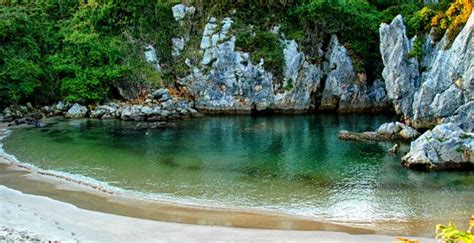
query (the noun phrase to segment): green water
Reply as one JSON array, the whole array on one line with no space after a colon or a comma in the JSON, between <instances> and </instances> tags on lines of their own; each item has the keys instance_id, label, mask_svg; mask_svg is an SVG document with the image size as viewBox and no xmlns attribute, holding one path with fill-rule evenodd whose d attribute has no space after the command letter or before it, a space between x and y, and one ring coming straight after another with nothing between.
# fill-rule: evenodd
<instances>
[{"instance_id":1,"label":"green water","mask_svg":"<svg viewBox=\"0 0 474 243\"><path fill-rule=\"evenodd\" d=\"M386 116L360 115L307 115L309 116L238 117L214 117L178 122L175 128L159 130L133 130L135 123L116 121L65 121L52 124L42 129L30 128L14 131L5 141L5 152L15 155L20 161L30 163L42 169L54 170L89 177L115 187L137 192L148 197L198 204L270 210L313 217L318 219L364 226L389 224L388 228L416 231L418 227L423 227L432 232L433 222L446 222L450 219L467 221L474 212L474 172L446 172L426 173L407 170L400 166L400 156L394 156L385 152L394 144L340 141L337 136L340 129L358 131L373 130L383 123L394 119Z\"/></svg>"}]
</instances>

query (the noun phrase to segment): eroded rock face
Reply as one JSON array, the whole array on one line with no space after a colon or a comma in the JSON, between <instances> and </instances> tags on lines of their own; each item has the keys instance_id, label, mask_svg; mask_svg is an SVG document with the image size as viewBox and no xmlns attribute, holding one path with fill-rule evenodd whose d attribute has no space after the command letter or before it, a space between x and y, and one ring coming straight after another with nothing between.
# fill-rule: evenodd
<instances>
[{"instance_id":1,"label":"eroded rock face","mask_svg":"<svg viewBox=\"0 0 474 243\"><path fill-rule=\"evenodd\" d=\"M421 169L435 170L446 169L457 169L474 168L474 133L465 132L453 123L447 123L438 125L433 129L426 132L417 139L411 143L410 152L402 158L402 164L407 167Z\"/></svg>"},{"instance_id":2,"label":"eroded rock face","mask_svg":"<svg viewBox=\"0 0 474 243\"><path fill-rule=\"evenodd\" d=\"M413 95L419 84L420 75L418 71L418 64L415 58L408 59L408 54L412 47L412 42L406 37L406 29L401 15L397 15L389 25L385 24L381 25L379 30L380 34L380 49L384 68L382 74L385 81L388 97L392 100L396 112L405 116L406 117L411 117L412 113Z\"/></svg>"},{"instance_id":3,"label":"eroded rock face","mask_svg":"<svg viewBox=\"0 0 474 243\"><path fill-rule=\"evenodd\" d=\"M328 61L325 65L324 69L327 74L320 109L325 110L333 110L337 108L342 95L349 95L348 92L356 90L350 89L353 85L355 77L351 58L348 56L346 48L339 44L338 38L334 35L331 39L328 52L326 54L326 58Z\"/></svg>"},{"instance_id":4,"label":"eroded rock face","mask_svg":"<svg viewBox=\"0 0 474 243\"><path fill-rule=\"evenodd\" d=\"M65 116L66 118L77 119L85 117L88 111L88 109L84 106L82 106L77 103L76 103L66 112Z\"/></svg>"},{"instance_id":5,"label":"eroded rock face","mask_svg":"<svg viewBox=\"0 0 474 243\"><path fill-rule=\"evenodd\" d=\"M207 113L229 113L274 112L302 112L310 110L325 109L337 110L341 112L362 111L371 111L387 107L388 101L384 88L383 81L378 81L369 87L365 79L360 77L354 73L351 59L346 50L338 41L336 36L333 36L326 56L327 60L324 65L312 64L305 60L305 56L300 50L297 41L281 39L282 50L285 62L282 80L275 78L273 74L264 68L265 60L259 60L257 64L252 62L251 54L236 50L236 38L231 31L233 20L228 17L219 21L215 18L211 17L205 26L199 47L203 54L202 60L195 64L189 61L185 63L192 70L192 74L179 81L188 87L196 102L196 108Z\"/></svg>"},{"instance_id":6,"label":"eroded rock face","mask_svg":"<svg viewBox=\"0 0 474 243\"><path fill-rule=\"evenodd\" d=\"M461 106L455 111L453 115L447 118L443 119L443 123L453 122L451 123L453 123L462 129L467 132L473 132L474 128L474 101L471 101Z\"/></svg>"},{"instance_id":7,"label":"eroded rock face","mask_svg":"<svg viewBox=\"0 0 474 243\"><path fill-rule=\"evenodd\" d=\"M444 118L452 116L459 107L474 100L474 46L473 42L474 22L474 13L471 13L470 18L460 33L454 40L450 48L446 50L446 37L438 43L434 43L430 37L426 38L423 47L423 56L421 62L425 71L419 75L416 60L407 57L412 45L406 36L402 16L397 16L390 25L382 24L380 28L381 50L383 60L385 67L383 73L388 94L393 103L397 113L402 114L414 127L425 128L435 125Z\"/></svg>"}]
</instances>

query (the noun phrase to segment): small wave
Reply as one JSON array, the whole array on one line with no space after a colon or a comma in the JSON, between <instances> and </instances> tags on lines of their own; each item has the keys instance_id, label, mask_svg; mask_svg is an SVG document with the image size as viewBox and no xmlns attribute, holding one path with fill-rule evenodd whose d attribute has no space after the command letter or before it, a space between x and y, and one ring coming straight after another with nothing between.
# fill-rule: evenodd
<instances>
[{"instance_id":1,"label":"small wave","mask_svg":"<svg viewBox=\"0 0 474 243\"><path fill-rule=\"evenodd\" d=\"M112 185L108 182L100 181L90 177L78 174L69 173L64 171L50 170L43 169L31 163L21 161L15 156L6 152L4 148L4 141L13 131L9 129L3 129L3 133L0 137L0 157L6 160L8 164L12 164L33 173L65 181L107 194L121 196L126 198L144 200L149 200L161 203L179 206L186 206L203 208L233 210L257 211L265 211L271 213L282 213L292 215L309 216L293 210L284 210L281 208L274 205L266 205L236 206L237 202L231 203L221 202L199 198L199 199L191 197L177 197L171 194L167 194L149 193L135 190L125 189Z\"/></svg>"}]
</instances>

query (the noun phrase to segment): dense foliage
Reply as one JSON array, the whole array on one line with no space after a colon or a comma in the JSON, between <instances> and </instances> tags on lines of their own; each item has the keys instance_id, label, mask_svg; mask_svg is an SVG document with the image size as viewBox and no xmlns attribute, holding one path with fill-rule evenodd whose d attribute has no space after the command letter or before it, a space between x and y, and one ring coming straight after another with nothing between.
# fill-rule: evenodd
<instances>
[{"instance_id":1,"label":"dense foliage","mask_svg":"<svg viewBox=\"0 0 474 243\"><path fill-rule=\"evenodd\" d=\"M110 97L112 87L119 83L137 83L146 81L159 82L160 76L153 75L152 68L143 61L143 44L148 43L154 45L158 50L163 63L168 62L171 57L171 41L169 37L173 35L175 23L171 11L172 3L159 3L155 1L140 1L132 2L91 0L87 1L69 0L70 1L51 0L26 3L4 2L0 7L0 104L30 101L37 103L46 103L55 101L63 98L70 101L77 101L85 103L100 102Z\"/></svg>"},{"instance_id":2,"label":"dense foliage","mask_svg":"<svg viewBox=\"0 0 474 243\"><path fill-rule=\"evenodd\" d=\"M130 1L98 0L58 0L26 1L0 0L0 105L30 101L36 103L47 103L62 99L87 103L101 102L111 97L116 86L124 85L128 87L143 83L164 85L187 71L182 58L203 55L195 50L187 49L181 58L171 58L171 38L179 34L183 27L174 21L171 7L179 1L152 0ZM366 73L371 81L379 76L382 68L379 50L378 26L382 22L389 22L396 15L401 13L407 21L409 36L428 32L432 27L440 37L446 30L450 38L456 35L469 16L472 6L472 0L442 1L437 5L423 7L417 0L276 0L272 1L216 0L191 0L182 2L196 6L198 10L192 21L185 24L195 26L189 34L189 46L198 46L203 27L210 16L220 17L231 16L235 21L233 32L237 37L237 48L250 52L255 63L264 58L266 68L274 73L275 78L281 77L283 62L282 48L278 34L270 31L277 25L288 39L296 39L311 62L318 63L322 61L320 49L325 49L331 36L337 34L341 42L347 47L355 62L356 71ZM152 44L159 54L163 72L158 73L142 59L144 44ZM419 52L412 55L420 56Z\"/></svg>"}]
</instances>

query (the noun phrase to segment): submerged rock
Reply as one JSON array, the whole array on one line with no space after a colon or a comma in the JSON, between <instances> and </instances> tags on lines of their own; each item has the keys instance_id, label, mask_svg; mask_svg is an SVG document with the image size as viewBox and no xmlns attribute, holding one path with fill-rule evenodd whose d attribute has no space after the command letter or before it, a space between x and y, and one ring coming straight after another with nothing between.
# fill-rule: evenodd
<instances>
[{"instance_id":1,"label":"submerged rock","mask_svg":"<svg viewBox=\"0 0 474 243\"><path fill-rule=\"evenodd\" d=\"M140 122L142 123L137 123L134 128L134 129L139 130L146 129L150 129L169 128L173 128L177 125L175 123L163 122Z\"/></svg>"},{"instance_id":2,"label":"submerged rock","mask_svg":"<svg viewBox=\"0 0 474 243\"><path fill-rule=\"evenodd\" d=\"M84 106L82 106L77 103L76 103L66 112L65 116L66 118L77 119L85 117L88 111L88 109Z\"/></svg>"},{"instance_id":3,"label":"submerged rock","mask_svg":"<svg viewBox=\"0 0 474 243\"><path fill-rule=\"evenodd\" d=\"M402 165L410 168L434 170L449 169L474 169L474 133L465 132L453 123L447 123L445 124L437 125L434 129L427 131L416 140L411 143L410 149L409 153L402 158Z\"/></svg>"},{"instance_id":4,"label":"submerged rock","mask_svg":"<svg viewBox=\"0 0 474 243\"><path fill-rule=\"evenodd\" d=\"M388 150L389 153L396 154L399 152L399 148L400 146L399 144L395 144L393 147Z\"/></svg>"}]
</instances>

